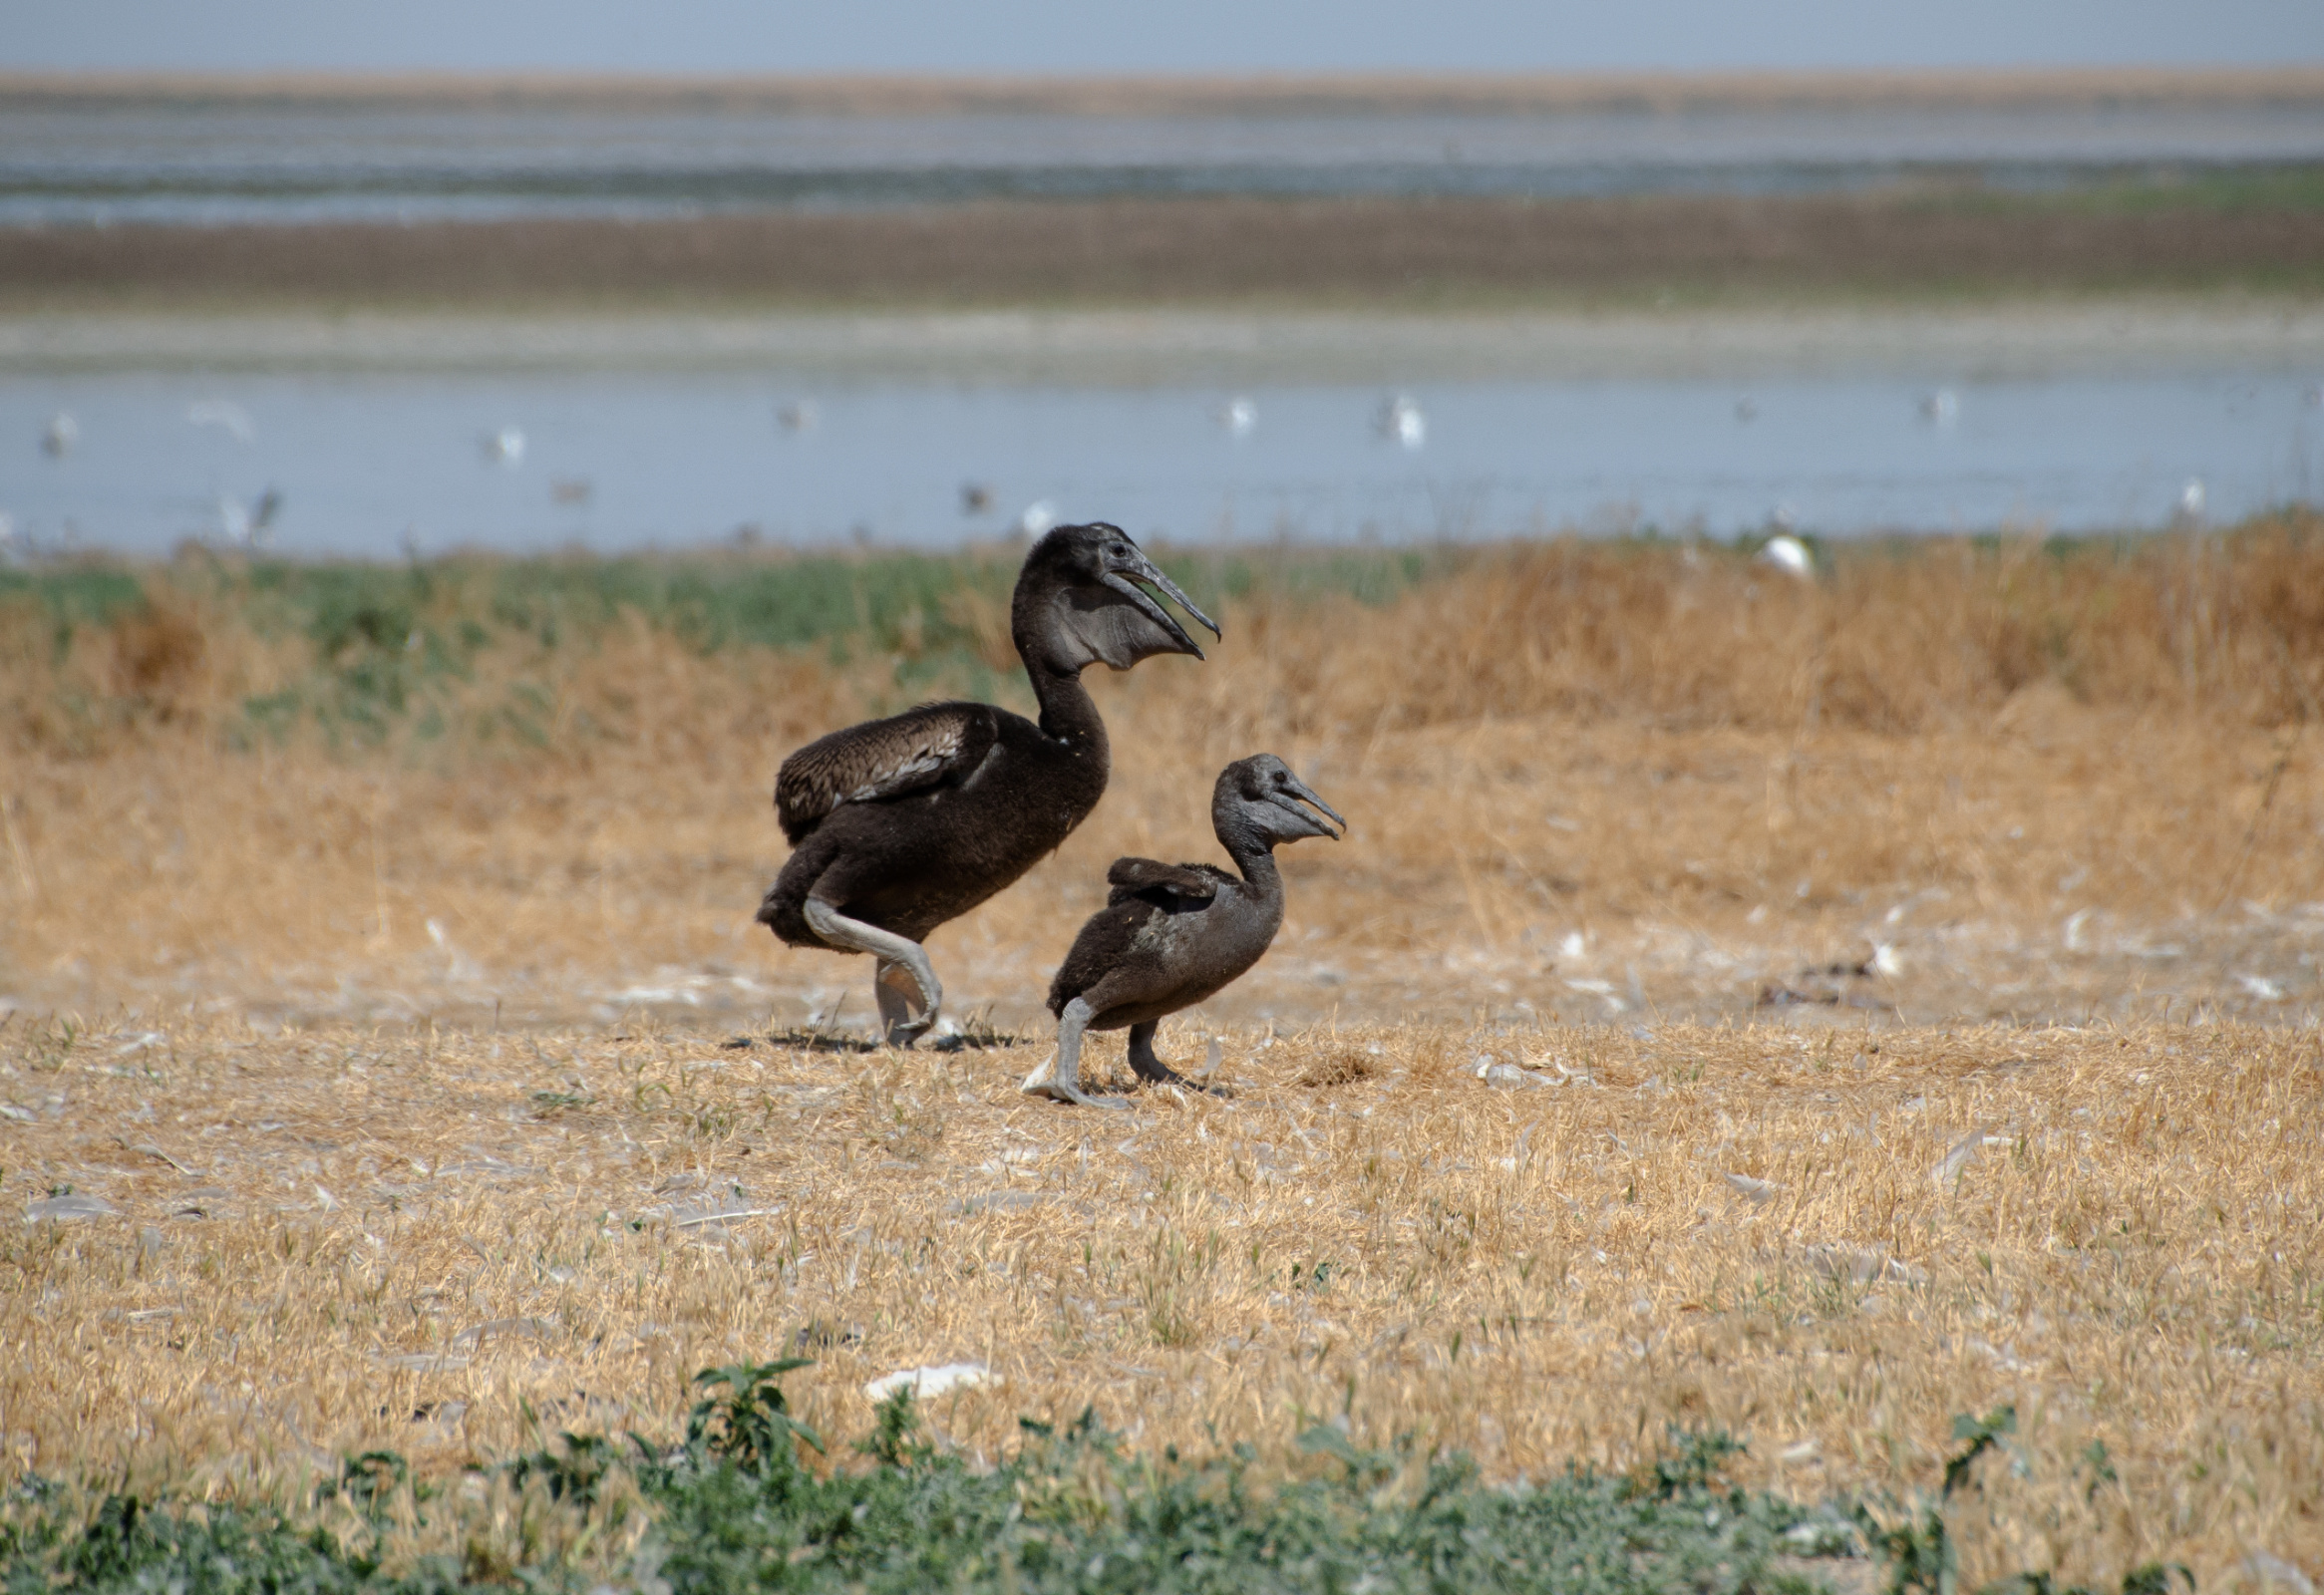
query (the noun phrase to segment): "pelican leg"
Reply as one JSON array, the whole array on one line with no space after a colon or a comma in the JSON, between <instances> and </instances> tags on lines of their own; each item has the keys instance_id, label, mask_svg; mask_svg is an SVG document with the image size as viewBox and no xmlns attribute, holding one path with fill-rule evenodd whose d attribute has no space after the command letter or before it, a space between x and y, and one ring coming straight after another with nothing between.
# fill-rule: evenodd
<instances>
[{"instance_id":1,"label":"pelican leg","mask_svg":"<svg viewBox=\"0 0 2324 1595\"><path fill-rule=\"evenodd\" d=\"M1194 1083L1177 1074L1156 1056L1153 1045L1159 1026L1159 1020L1132 1026L1128 1036L1128 1054L1131 1065L1141 1080L1150 1084L1193 1087Z\"/></svg>"},{"instance_id":2,"label":"pelican leg","mask_svg":"<svg viewBox=\"0 0 2324 1595\"><path fill-rule=\"evenodd\" d=\"M934 1016L921 1017L923 1005L916 978L907 965L883 957L878 960L874 980L874 995L887 1037L893 1042L900 1034L915 1037L927 1029Z\"/></svg>"},{"instance_id":3,"label":"pelican leg","mask_svg":"<svg viewBox=\"0 0 2324 1595\"><path fill-rule=\"evenodd\" d=\"M819 938L834 948L869 953L879 960L874 989L888 1044L907 1048L935 1022L943 994L923 947L901 936L845 917L825 902L810 895L804 906L804 917ZM912 1018L910 997L901 989L907 982L916 988L921 1012Z\"/></svg>"},{"instance_id":4,"label":"pelican leg","mask_svg":"<svg viewBox=\"0 0 2324 1595\"><path fill-rule=\"evenodd\" d=\"M1126 1109L1131 1105L1125 1101L1103 1101L1089 1097L1078 1086L1078 1061L1084 1031L1095 1013L1086 1000L1078 997L1067 1005L1060 1019L1057 1052L1030 1075L1020 1088L1025 1095L1044 1096L1059 1102L1094 1108Z\"/></svg>"}]
</instances>

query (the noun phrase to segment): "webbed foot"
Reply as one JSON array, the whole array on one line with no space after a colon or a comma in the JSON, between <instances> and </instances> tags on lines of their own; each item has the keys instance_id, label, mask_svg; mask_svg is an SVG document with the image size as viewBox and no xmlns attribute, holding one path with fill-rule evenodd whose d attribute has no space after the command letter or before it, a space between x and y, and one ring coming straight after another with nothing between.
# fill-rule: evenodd
<instances>
[{"instance_id":1,"label":"webbed foot","mask_svg":"<svg viewBox=\"0 0 2324 1595\"><path fill-rule=\"evenodd\" d=\"M1129 1111L1133 1105L1129 1100L1117 1098L1094 1098L1068 1083L1052 1079L1038 1082L1028 1081L1021 1089L1024 1095L1044 1097L1062 1104L1115 1111Z\"/></svg>"},{"instance_id":2,"label":"webbed foot","mask_svg":"<svg viewBox=\"0 0 2324 1595\"><path fill-rule=\"evenodd\" d=\"M1201 1080L1179 1075L1156 1055L1153 1045L1159 1022L1150 1022L1131 1027L1128 1039L1128 1059L1140 1080L1150 1086L1173 1086L1188 1091L1221 1096L1231 1094L1210 1084L1210 1076L1217 1067L1218 1044L1213 1039L1209 1069Z\"/></svg>"},{"instance_id":3,"label":"webbed foot","mask_svg":"<svg viewBox=\"0 0 2324 1595\"><path fill-rule=\"evenodd\" d=\"M874 996L882 1019L884 1039L889 1046L907 1049L935 1025L942 995L939 988L931 995L922 986L915 972L907 964L882 958L875 973Z\"/></svg>"},{"instance_id":4,"label":"webbed foot","mask_svg":"<svg viewBox=\"0 0 2324 1595\"><path fill-rule=\"evenodd\" d=\"M1061 1015L1058 1048L1026 1078L1020 1089L1024 1095L1046 1097L1051 1100L1076 1106L1125 1111L1132 1106L1127 1100L1093 1098L1081 1090L1078 1083L1078 1061L1082 1035L1093 1014L1087 1002L1077 997Z\"/></svg>"}]
</instances>

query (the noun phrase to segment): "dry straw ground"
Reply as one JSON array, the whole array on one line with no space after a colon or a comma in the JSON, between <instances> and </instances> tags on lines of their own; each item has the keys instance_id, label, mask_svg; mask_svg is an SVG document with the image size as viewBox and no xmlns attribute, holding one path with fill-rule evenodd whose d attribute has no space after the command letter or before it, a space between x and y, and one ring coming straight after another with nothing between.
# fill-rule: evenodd
<instances>
[{"instance_id":1,"label":"dry straw ground","mask_svg":"<svg viewBox=\"0 0 2324 1595\"><path fill-rule=\"evenodd\" d=\"M869 1427L863 1382L894 1369L972 1359L1007 1382L930 1405L944 1441L987 1459L1011 1442L1018 1414L1068 1421L1088 1404L1144 1450L1250 1440L1279 1455L1307 1422L1344 1414L1358 1439L1469 1447L1494 1477L1651 1455L1669 1424L1728 1430L1752 1445L1742 1476L1803 1497L1931 1489L1957 1413L2018 1408L2011 1459L1954 1516L1972 1577L2037 1566L2108 1583L2154 1557L2186 1560L2207 1590L2232 1585L2248 1552L2324 1563L2324 1246L2317 1223L2324 1079L2313 1032L2219 1026L1797 1034L1774 1028L1508 1031L1370 1026L1223 1039L1232 1101L1152 1097L1130 1115L1057 1109L1016 1095L1036 1047L913 1055L726 1047L690 1034L266 1032L199 1022L75 1038L19 1021L5 1036L9 1200L99 1196L110 1215L12 1226L0 1249L6 1466L266 1491L361 1448L392 1446L436 1472L569 1429L673 1433L695 1368L799 1348L820 1361L791 1382L809 1421L841 1436ZM1563 1083L1496 1089L1475 1078L1481 1054ZM473 1527L514 1560L520 1513Z\"/></svg>"},{"instance_id":2,"label":"dry straw ground","mask_svg":"<svg viewBox=\"0 0 2324 1595\"><path fill-rule=\"evenodd\" d=\"M1289 849L1290 919L1273 955L1215 1011L1243 1021L1510 1012L1630 1021L1746 1011L1764 994L1811 1008L1918 1019L2225 1012L2286 1021L2315 1013L2324 848L2324 542L2305 518L2240 531L2061 552L2035 542L1856 549L1810 586L1721 550L1566 543L1474 553L1377 606L1263 582L1220 606L1227 636L1207 664L1172 658L1094 683L1113 727L1117 774L1105 803L1053 861L932 940L957 1013L1035 1024L1046 978L1120 852L1207 858L1206 790L1221 764L1262 748L1282 754L1355 822L1348 840ZM782 753L849 719L983 680L1014 704L1001 588L967 587L940 600L945 624L981 656L954 670L915 660L937 619L912 611L840 666L828 649L702 648L632 611L596 627L492 626L492 604L446 574L388 619L361 610L331 646L253 621L265 597L188 568L148 574L152 605L69 633L27 599L0 609L0 996L28 1009L183 1008L289 1017L607 1022L634 1007L799 1025L843 999L866 1014L861 962L779 949L750 916L783 856L768 798ZM252 717L320 681L401 706L369 745ZM487 640L455 671L417 668L464 627Z\"/></svg>"},{"instance_id":3,"label":"dry straw ground","mask_svg":"<svg viewBox=\"0 0 2324 1595\"><path fill-rule=\"evenodd\" d=\"M2294 518L2216 535L2064 552L2029 542L1855 551L1806 586L1713 548L1552 546L1477 552L1381 606L1265 588L1222 606L1228 639L1207 665L1164 659L1102 687L1119 769L1102 810L1055 860L932 943L956 1004L1034 1031L1039 987L1116 851L1206 856L1201 795L1226 757L1274 748L1355 821L1348 841L1292 849L1286 933L1247 986L1163 1031L1164 1054L1197 1063L1215 1035L1232 1101L1159 1099L1105 1119L1017 1098L1036 1044L910 1055L768 1044L848 993L839 1031L866 1012L861 965L778 950L747 921L781 854L765 794L785 748L898 695L909 657L691 648L640 614L584 637L497 636L364 745L298 724L255 736L247 705L313 676L313 649L184 571L148 573L151 606L67 633L20 603L7 627L0 984L19 1010L0 1037L0 1200L98 1196L114 1214L14 1226L0 1254L6 1467L137 1467L278 1479L345 1447L387 1442L441 1466L523 1439L526 1406L552 1427L665 1427L693 1368L809 1343L808 1416L855 1434L865 1377L908 1365L979 1358L1009 1383L936 1407L948 1441L990 1455L1017 1416L1099 1411L1142 1444L1286 1443L1302 1411L1475 1449L1495 1475L1641 1455L1672 1420L1747 1436L1757 1476L1798 1494L1929 1487L1954 1413L2019 1405L2018 1460L1959 1514L1975 1573L2042 1565L2093 1578L2179 1556L2212 1588L2253 1549L2324 1567L2317 944L2324 931L2317 696L2324 691L2324 542ZM999 664L998 609L968 590L949 614ZM528 743L499 736L514 702L538 710Z\"/></svg>"}]
</instances>

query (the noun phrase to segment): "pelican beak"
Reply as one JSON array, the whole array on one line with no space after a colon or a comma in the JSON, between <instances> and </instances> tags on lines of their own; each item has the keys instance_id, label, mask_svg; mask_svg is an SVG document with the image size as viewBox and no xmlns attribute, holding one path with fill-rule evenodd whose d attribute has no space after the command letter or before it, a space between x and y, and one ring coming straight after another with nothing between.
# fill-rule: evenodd
<instances>
[{"instance_id":1,"label":"pelican beak","mask_svg":"<svg viewBox=\"0 0 2324 1595\"><path fill-rule=\"evenodd\" d=\"M1183 638L1189 652L1201 658L1200 651L1161 606L1133 584L1144 583L1159 589L1215 637L1222 639L1222 632L1217 623L1200 610L1184 592L1141 551L1133 547L1129 558L1118 562L1101 577L1106 585L1140 600L1144 612Z\"/></svg>"},{"instance_id":2,"label":"pelican beak","mask_svg":"<svg viewBox=\"0 0 2324 1595\"><path fill-rule=\"evenodd\" d=\"M1282 784L1282 790L1272 796L1272 800L1315 828L1317 833L1335 840L1341 839L1347 824L1345 818L1295 777L1286 776ZM1335 830L1298 805L1302 802L1308 804L1338 824L1341 830Z\"/></svg>"},{"instance_id":3,"label":"pelican beak","mask_svg":"<svg viewBox=\"0 0 2324 1595\"><path fill-rule=\"evenodd\" d=\"M1104 586L1122 595L1144 616L1162 630L1177 650L1200 659L1205 657L1201 649L1166 610L1134 581L1123 575L1108 571L1099 578Z\"/></svg>"}]
</instances>

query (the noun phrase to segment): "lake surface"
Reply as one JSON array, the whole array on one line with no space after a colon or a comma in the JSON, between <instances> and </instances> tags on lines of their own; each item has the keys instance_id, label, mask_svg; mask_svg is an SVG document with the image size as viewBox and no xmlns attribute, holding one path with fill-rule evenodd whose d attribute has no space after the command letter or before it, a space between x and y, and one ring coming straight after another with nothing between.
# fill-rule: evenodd
<instances>
[{"instance_id":1,"label":"lake surface","mask_svg":"<svg viewBox=\"0 0 2324 1595\"><path fill-rule=\"evenodd\" d=\"M2296 373L2121 374L1930 384L1874 375L1445 381L1395 391L1361 384L1004 384L672 372L205 374L131 372L0 375L0 504L14 551L91 547L157 554L184 539L267 542L289 554L394 557L409 550L677 547L742 536L790 543L943 547L1055 518L1102 518L1183 542L1292 536L1315 541L1471 538L1643 526L1726 535L1783 522L1826 534L2034 526L2095 530L2154 526L2192 515L2220 521L2317 494L2324 481L2324 395Z\"/></svg>"},{"instance_id":2,"label":"lake surface","mask_svg":"<svg viewBox=\"0 0 2324 1595\"><path fill-rule=\"evenodd\" d=\"M687 215L774 207L882 205L1011 196L1072 197L1131 194L1565 196L1682 191L1748 193L1834 191L1929 176L2031 190L2157 167L2261 166L2324 160L2324 104L2224 106L1605 110L1544 113L1096 117L1053 114L800 115L738 109L705 112L204 105L70 107L0 104L0 225Z\"/></svg>"}]
</instances>

